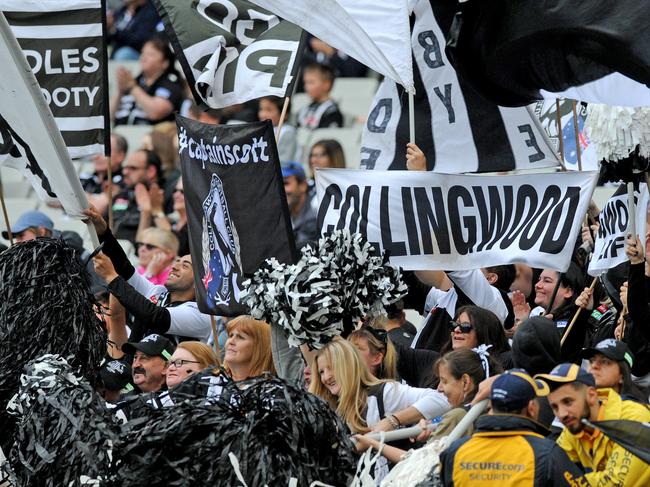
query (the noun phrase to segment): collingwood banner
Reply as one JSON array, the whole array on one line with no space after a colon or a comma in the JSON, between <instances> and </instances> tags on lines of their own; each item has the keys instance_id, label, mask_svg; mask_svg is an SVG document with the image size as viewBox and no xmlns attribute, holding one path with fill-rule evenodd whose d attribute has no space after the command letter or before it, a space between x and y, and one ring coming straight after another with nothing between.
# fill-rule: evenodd
<instances>
[{"instance_id":1,"label":"collingwood banner","mask_svg":"<svg viewBox=\"0 0 650 487\"><path fill-rule=\"evenodd\" d=\"M155 4L197 103L212 108L219 108L248 101L255 98L272 95L283 97L290 93L295 82L304 35L303 30L246 0L195 0L191 1L163 0L153 0Z\"/></svg>"},{"instance_id":2,"label":"collingwood banner","mask_svg":"<svg viewBox=\"0 0 650 487\"><path fill-rule=\"evenodd\" d=\"M450 173L507 171L517 169L534 169L559 165L555 151L533 114L527 108L503 108L485 100L459 78L444 53L445 38L456 10L456 3L417 0L413 13L414 19L411 40L414 60L416 143L426 155L428 168L437 172ZM361 168L382 170L406 168L406 145L409 140L409 129L407 96L403 89L391 80L386 79L381 84L372 104L362 138Z\"/></svg>"},{"instance_id":3,"label":"collingwood banner","mask_svg":"<svg viewBox=\"0 0 650 487\"><path fill-rule=\"evenodd\" d=\"M296 254L291 223L272 126L269 121L248 124L219 126L204 124L178 116L179 149L190 238L190 247L193 263L198 306L203 313L234 316L247 312L240 304L241 284L246 277L250 277L267 258L274 257L282 262L294 262Z\"/></svg>"},{"instance_id":4,"label":"collingwood banner","mask_svg":"<svg viewBox=\"0 0 650 487\"><path fill-rule=\"evenodd\" d=\"M627 184L622 184L607 202L599 214L599 227L594 246L594 250L589 264L588 273L594 277L618 265L628 261L625 251L625 245L629 222ZM634 194L636 211L635 218L636 231L643 242L646 233L646 210L649 200L647 185L641 184L641 191L635 190Z\"/></svg>"},{"instance_id":5,"label":"collingwood banner","mask_svg":"<svg viewBox=\"0 0 650 487\"><path fill-rule=\"evenodd\" d=\"M597 179L597 172L565 173L506 176L448 175L429 172L341 170L327 169L316 172L317 191L320 204L318 220L322 235L338 229L347 229L360 232L379 248L388 252L392 263L408 270L442 269L449 270L466 270L522 261L535 268L552 268L563 272L568 268L575 243Z\"/></svg>"},{"instance_id":6,"label":"collingwood banner","mask_svg":"<svg viewBox=\"0 0 650 487\"><path fill-rule=\"evenodd\" d=\"M72 158L78 158L95 154L110 154L110 144L107 140L110 126L108 103L107 62L105 58L104 25L105 0L0 0L0 8L4 13L39 84L42 92L50 108Z\"/></svg>"},{"instance_id":7,"label":"collingwood banner","mask_svg":"<svg viewBox=\"0 0 650 487\"><path fill-rule=\"evenodd\" d=\"M19 46L4 16L0 11L0 64L2 71L0 78L0 164L20 171L29 181L41 199L45 201L59 201L68 215L82 217L81 210L87 207L88 202L63 140L45 100L39 88L39 84L22 54Z\"/></svg>"}]
</instances>

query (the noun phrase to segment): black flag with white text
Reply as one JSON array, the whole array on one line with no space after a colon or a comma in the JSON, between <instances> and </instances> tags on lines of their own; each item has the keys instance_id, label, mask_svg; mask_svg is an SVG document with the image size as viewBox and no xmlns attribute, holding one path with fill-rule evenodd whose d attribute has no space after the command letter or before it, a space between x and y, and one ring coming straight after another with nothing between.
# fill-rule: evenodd
<instances>
[{"instance_id":1,"label":"black flag with white text","mask_svg":"<svg viewBox=\"0 0 650 487\"><path fill-rule=\"evenodd\" d=\"M178 116L179 149L196 290L199 309L205 313L227 316L236 316L246 312L240 301L241 284L245 278L250 277L267 258L275 257L280 262L294 262L296 254L291 223L273 130L270 121L247 124L217 126L198 122Z\"/></svg>"},{"instance_id":2,"label":"black flag with white text","mask_svg":"<svg viewBox=\"0 0 650 487\"><path fill-rule=\"evenodd\" d=\"M220 108L265 96L283 97L290 93L296 78L304 36L302 29L245 0L200 0L181 2L174 0L153 0L198 105L214 108Z\"/></svg>"},{"instance_id":3,"label":"black flag with white text","mask_svg":"<svg viewBox=\"0 0 650 487\"><path fill-rule=\"evenodd\" d=\"M107 63L105 56L104 16L105 0L41 0L37 2L26 2L22 0L0 0L0 6L38 82L72 158L79 158L97 154L110 154L109 131L110 123L108 106Z\"/></svg>"}]
</instances>

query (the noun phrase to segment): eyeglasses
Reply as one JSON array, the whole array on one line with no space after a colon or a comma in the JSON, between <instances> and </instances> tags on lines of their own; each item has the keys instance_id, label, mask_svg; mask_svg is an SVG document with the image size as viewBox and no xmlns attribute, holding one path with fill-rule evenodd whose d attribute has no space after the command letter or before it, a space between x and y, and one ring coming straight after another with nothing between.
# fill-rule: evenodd
<instances>
[{"instance_id":1,"label":"eyeglasses","mask_svg":"<svg viewBox=\"0 0 650 487\"><path fill-rule=\"evenodd\" d=\"M178 360L173 360L168 362L168 366L171 367L172 365L176 368L179 368L186 364L198 364L201 362L196 361L180 359L176 359Z\"/></svg>"},{"instance_id":2,"label":"eyeglasses","mask_svg":"<svg viewBox=\"0 0 650 487\"><path fill-rule=\"evenodd\" d=\"M449 321L449 330L454 331L457 327L460 328L461 333L466 334L470 333L474 328L472 324L467 322L465 323L460 323L455 321L451 321L450 323Z\"/></svg>"},{"instance_id":3,"label":"eyeglasses","mask_svg":"<svg viewBox=\"0 0 650 487\"><path fill-rule=\"evenodd\" d=\"M184 194L184 190L181 188L176 188L174 191L174 193L177 193Z\"/></svg>"},{"instance_id":4,"label":"eyeglasses","mask_svg":"<svg viewBox=\"0 0 650 487\"><path fill-rule=\"evenodd\" d=\"M156 249L160 249L160 247L156 245L153 244L140 242L135 242L135 247L136 251L140 249L138 248L144 247L148 250L151 251Z\"/></svg>"}]
</instances>

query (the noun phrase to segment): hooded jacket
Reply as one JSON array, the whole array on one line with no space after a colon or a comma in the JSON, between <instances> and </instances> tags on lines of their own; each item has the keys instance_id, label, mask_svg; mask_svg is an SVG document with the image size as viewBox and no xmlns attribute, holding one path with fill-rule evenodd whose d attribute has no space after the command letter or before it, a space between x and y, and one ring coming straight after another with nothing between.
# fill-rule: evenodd
<instances>
[{"instance_id":1,"label":"hooded jacket","mask_svg":"<svg viewBox=\"0 0 650 487\"><path fill-rule=\"evenodd\" d=\"M520 325L514 336L512 344L512 360L515 367L525 369L531 376L540 373L547 373L560 363L560 339L554 322L542 316L537 316L527 320Z\"/></svg>"}]
</instances>

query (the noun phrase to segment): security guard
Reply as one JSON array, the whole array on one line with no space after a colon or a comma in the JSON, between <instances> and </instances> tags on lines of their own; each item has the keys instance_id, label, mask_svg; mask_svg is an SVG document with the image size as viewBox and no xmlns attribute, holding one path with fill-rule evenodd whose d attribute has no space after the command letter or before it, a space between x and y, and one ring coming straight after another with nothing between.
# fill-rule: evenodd
<instances>
[{"instance_id":1,"label":"security guard","mask_svg":"<svg viewBox=\"0 0 650 487\"><path fill-rule=\"evenodd\" d=\"M498 377L492 385L490 397L492 410L490 414L479 418L476 425L476 432L470 437L462 438L453 443L441 454L442 478L446 486L552 486L587 486L582 473L555 442L545 438L549 431L536 421L539 411L536 397L542 397L548 394L549 388L542 382L536 381L522 369L512 369Z\"/></svg>"},{"instance_id":2,"label":"security guard","mask_svg":"<svg viewBox=\"0 0 650 487\"><path fill-rule=\"evenodd\" d=\"M565 363L557 366L548 374L539 374L534 377L545 382L550 387L549 402L556 416L565 427L557 442L567 453L571 460L582 465L586 473L585 477L591 486L650 486L650 466L608 438L599 430L593 430L582 423L583 418L592 422L622 419L643 422L650 422L650 411L647 405L623 399L612 389L596 389L594 376L575 364Z\"/></svg>"}]
</instances>

